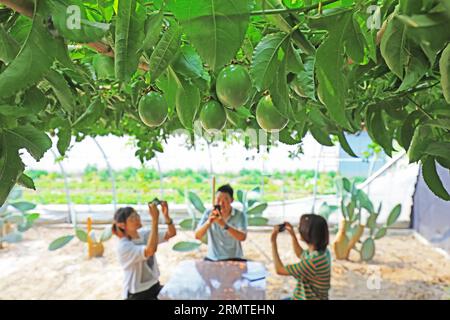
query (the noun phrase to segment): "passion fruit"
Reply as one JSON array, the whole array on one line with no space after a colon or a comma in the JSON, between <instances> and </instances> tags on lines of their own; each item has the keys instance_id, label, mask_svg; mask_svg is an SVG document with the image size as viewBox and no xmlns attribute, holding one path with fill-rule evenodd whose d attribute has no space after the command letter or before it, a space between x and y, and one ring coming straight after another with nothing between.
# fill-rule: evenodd
<instances>
[{"instance_id":1,"label":"passion fruit","mask_svg":"<svg viewBox=\"0 0 450 320\"><path fill-rule=\"evenodd\" d=\"M216 81L216 93L221 103L226 106L232 108L237 108L244 105L249 99L251 94L252 84L251 79L247 71L244 67L237 65L230 65L221 70Z\"/></svg>"},{"instance_id":2,"label":"passion fruit","mask_svg":"<svg viewBox=\"0 0 450 320\"><path fill-rule=\"evenodd\" d=\"M139 111L139 115L143 123L150 127L157 127L161 125L166 121L168 114L168 107L166 101L162 95L156 92L151 92L144 96L140 99L138 111Z\"/></svg>"},{"instance_id":3,"label":"passion fruit","mask_svg":"<svg viewBox=\"0 0 450 320\"><path fill-rule=\"evenodd\" d=\"M201 111L200 115L200 119L202 126L206 131L217 130L222 130L225 126L227 120L227 116L224 107L216 101L212 100L204 104Z\"/></svg>"},{"instance_id":4,"label":"passion fruit","mask_svg":"<svg viewBox=\"0 0 450 320\"><path fill-rule=\"evenodd\" d=\"M278 132L285 128L288 122L288 119L281 115L277 109L274 105L270 96L264 96L259 102L257 106L256 113L256 118L258 123L261 128L268 132Z\"/></svg>"}]
</instances>

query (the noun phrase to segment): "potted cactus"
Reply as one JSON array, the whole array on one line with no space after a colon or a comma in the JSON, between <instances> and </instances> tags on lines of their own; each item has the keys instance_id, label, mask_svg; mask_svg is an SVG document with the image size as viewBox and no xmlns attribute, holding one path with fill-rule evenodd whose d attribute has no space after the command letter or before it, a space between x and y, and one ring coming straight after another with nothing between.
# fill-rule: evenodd
<instances>
[{"instance_id":1,"label":"potted cactus","mask_svg":"<svg viewBox=\"0 0 450 320\"><path fill-rule=\"evenodd\" d=\"M349 258L351 250L355 250L359 252L362 261L369 261L375 256L375 241L385 236L388 228L392 226L397 220L401 212L401 205L399 204L392 209L385 224L381 225L376 222L380 214L382 205L380 204L376 211L372 202L364 191L356 188L355 182L351 183L348 179L343 178L337 182L339 192L341 193L341 201L340 206L342 217L337 234L332 246L336 259L340 260ZM367 218L365 224L363 224L363 212ZM365 229L368 230L368 235L363 239Z\"/></svg>"},{"instance_id":2,"label":"potted cactus","mask_svg":"<svg viewBox=\"0 0 450 320\"><path fill-rule=\"evenodd\" d=\"M4 243L15 243L21 241L23 237L23 233L30 229L34 224L34 222L41 216L37 213L30 213L31 210L35 209L36 205L30 202L20 201L22 194L21 189L14 189L10 194L4 205L0 207L0 249L4 248Z\"/></svg>"},{"instance_id":3,"label":"potted cactus","mask_svg":"<svg viewBox=\"0 0 450 320\"><path fill-rule=\"evenodd\" d=\"M95 233L92 229L92 219L89 217L87 220L87 231L79 228L74 228L74 234L68 235L63 236L56 239L49 245L48 249L51 251L57 250L65 246L75 238L82 242L87 244L88 259L95 257L102 257L104 253L104 248L103 243L111 238L112 234L112 230L108 225L101 234L100 238L97 239Z\"/></svg>"}]
</instances>

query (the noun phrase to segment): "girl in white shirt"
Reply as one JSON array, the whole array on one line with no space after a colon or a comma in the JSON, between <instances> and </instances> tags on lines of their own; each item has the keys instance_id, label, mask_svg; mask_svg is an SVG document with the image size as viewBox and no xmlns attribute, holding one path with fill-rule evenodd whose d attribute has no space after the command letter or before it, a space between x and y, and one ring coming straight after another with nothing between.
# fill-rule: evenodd
<instances>
[{"instance_id":1,"label":"girl in white shirt","mask_svg":"<svg viewBox=\"0 0 450 320\"><path fill-rule=\"evenodd\" d=\"M142 230L142 223L139 215L132 207L119 208L115 214L112 229L114 234L119 238L118 251L119 261L124 270L124 279L123 298L130 300L157 300L157 297L162 287L159 281L159 270L155 254L159 243L165 242L176 235L176 230L172 220L169 215L167 202L161 200L162 213L168 228L167 232L158 231L159 217L159 211L156 205L152 203L149 204L149 211L151 218L151 230Z\"/></svg>"}]
</instances>

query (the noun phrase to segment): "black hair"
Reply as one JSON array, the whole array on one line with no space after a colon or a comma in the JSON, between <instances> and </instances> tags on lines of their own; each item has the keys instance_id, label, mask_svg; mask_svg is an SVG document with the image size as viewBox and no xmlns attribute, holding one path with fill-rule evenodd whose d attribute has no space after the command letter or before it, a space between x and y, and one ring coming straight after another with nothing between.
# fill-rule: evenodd
<instances>
[{"instance_id":1,"label":"black hair","mask_svg":"<svg viewBox=\"0 0 450 320\"><path fill-rule=\"evenodd\" d=\"M234 191L232 187L228 184L225 185L223 185L218 188L217 191L218 192L228 193L233 200Z\"/></svg>"},{"instance_id":2,"label":"black hair","mask_svg":"<svg viewBox=\"0 0 450 320\"><path fill-rule=\"evenodd\" d=\"M325 251L329 243L329 234L327 222L322 216L314 214L304 214L300 219L299 231L303 239L306 243L314 245L315 249L319 251Z\"/></svg>"},{"instance_id":3,"label":"black hair","mask_svg":"<svg viewBox=\"0 0 450 320\"><path fill-rule=\"evenodd\" d=\"M130 207L122 207L117 210L114 215L113 223L112 227L113 231L115 231L119 230L124 234L125 234L125 230L117 226L117 223L125 223L130 216L135 212L136 212L134 208Z\"/></svg>"}]
</instances>

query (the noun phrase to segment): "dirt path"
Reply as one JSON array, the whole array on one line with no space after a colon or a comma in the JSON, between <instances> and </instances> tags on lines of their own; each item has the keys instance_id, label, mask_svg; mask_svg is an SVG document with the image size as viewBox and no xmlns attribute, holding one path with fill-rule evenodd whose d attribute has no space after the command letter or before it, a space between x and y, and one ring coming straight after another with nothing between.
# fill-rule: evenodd
<instances>
[{"instance_id":1,"label":"dirt path","mask_svg":"<svg viewBox=\"0 0 450 320\"><path fill-rule=\"evenodd\" d=\"M74 241L64 248L55 252L49 252L46 247L54 238L69 233L70 229L52 226L32 229L25 236L25 240L19 244L11 245L0 251L0 299L120 299L122 272L117 261L115 250L116 238L106 243L104 258L86 260L86 248L79 241ZM450 261L427 245L419 241L410 233L402 233L388 236L378 241L376 255L372 263L360 263L357 254L351 257L353 261L333 261L331 299L450 299ZM267 299L279 299L290 295L295 285L295 280L275 275L272 264L268 261L258 248L262 248L270 256L270 234L266 232L253 232L249 234L250 241L245 241L244 250L249 259L261 261L267 264L269 271L267 282ZM161 245L157 253L160 266L162 283L167 282L177 263L184 259L201 259L207 250L204 245L200 251L189 253L176 253L170 249L176 241L191 239L192 235L188 232L179 232L177 238L170 243ZM282 259L286 264L296 261L290 246L290 239L283 233L278 241Z\"/></svg>"}]
</instances>

